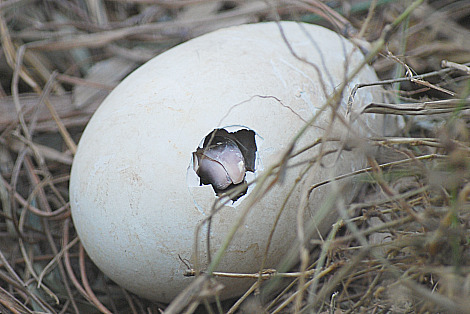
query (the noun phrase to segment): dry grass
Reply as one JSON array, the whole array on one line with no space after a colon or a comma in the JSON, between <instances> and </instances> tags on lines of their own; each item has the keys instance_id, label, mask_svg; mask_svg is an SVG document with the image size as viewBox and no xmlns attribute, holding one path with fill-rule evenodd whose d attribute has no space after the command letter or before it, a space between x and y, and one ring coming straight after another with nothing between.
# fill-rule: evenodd
<instances>
[{"instance_id":1,"label":"dry grass","mask_svg":"<svg viewBox=\"0 0 470 314\"><path fill-rule=\"evenodd\" d=\"M0 2L0 29L2 44L0 59L0 216L0 313L71 312L159 313L166 305L151 303L125 291L110 281L88 260L73 229L68 200L68 179L76 144L87 122L103 98L126 74L155 55L183 41L221 27L280 18L320 23L351 37L372 42L378 49L373 64L393 100L388 104L370 104L365 111L404 116L406 124L399 137L384 139L370 139L370 143L381 147L394 157L388 160L369 159L369 168L353 175L370 181L357 200L342 211L343 216L326 239L297 268L268 270L263 273L242 275L265 279L281 277L291 278L292 284L276 295L267 295L256 286L246 294L257 296L223 303L224 311L264 312L271 313L302 312L432 313L437 312L461 313L470 312L470 183L470 145L469 120L470 68L465 63L470 61L470 3L466 1L438 1L423 3L403 19L399 16L414 4L410 1L356 1L329 2L340 14L318 1L279 1L273 6L261 1L231 1L219 2L199 0L175 1L142 0L126 1L9 1ZM190 288L189 299L180 298L168 309L194 308L205 300L194 298L211 281L203 274ZM218 312L217 306L205 304L197 310ZM397 26L388 31L386 26L393 23Z\"/></svg>"}]
</instances>

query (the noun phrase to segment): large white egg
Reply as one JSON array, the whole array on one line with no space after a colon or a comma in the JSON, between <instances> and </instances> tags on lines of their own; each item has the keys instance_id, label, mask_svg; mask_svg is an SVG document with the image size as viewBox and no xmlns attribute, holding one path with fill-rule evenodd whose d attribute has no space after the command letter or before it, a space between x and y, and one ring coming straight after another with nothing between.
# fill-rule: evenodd
<instances>
[{"instance_id":1,"label":"large white egg","mask_svg":"<svg viewBox=\"0 0 470 314\"><path fill-rule=\"evenodd\" d=\"M307 62L294 56L286 44L276 23L264 23L240 26L219 30L184 43L152 59L126 78L104 101L89 123L80 141L71 172L70 193L73 220L81 241L90 257L105 274L128 290L151 300L169 302L194 279L182 275L188 269L182 259L191 264L195 262L194 239L196 225L207 217L217 196L211 184L202 185L196 171L207 162L215 162L213 176L221 175L219 187L224 188L230 182L253 181L278 160L294 136L325 103L327 97L345 79L345 69L350 72L364 59L359 50L341 36L322 27L292 22L281 22L281 27L293 51ZM259 271L271 229L290 188L306 165L300 162L316 157L320 146L293 159L291 164L300 163L297 167L288 168L282 182L275 185L265 197L253 206L218 267L218 271L252 273ZM265 267L274 269L296 239L297 213L302 192L311 184L335 175L359 169L365 165L365 158L359 149L326 156L325 162L303 178L288 202L275 231ZM254 186L250 186L246 194L225 206L213 218L210 235L212 255L216 252L239 215L249 202ZM355 84L378 81L374 71L366 65L347 87L338 112L349 123L351 116L372 101L381 101L383 96L379 87L370 87L358 90L351 111L346 113L347 94ZM314 142L328 129L330 135L344 135L344 127L337 117L331 128L331 110L326 110L296 145L296 150ZM355 137L379 134L382 130L382 116L365 115L358 118L352 125ZM218 154L223 150L205 151L204 140L211 132L222 128L229 139L224 148L237 152L230 159ZM223 279L222 298L235 296L243 292L253 281L236 279ZM311 193L306 218L312 217L327 197L329 188L325 186ZM199 244L201 269L208 267L204 227ZM338 216L334 211L320 223L319 231L324 235ZM344 198L347 203L356 190L352 185L345 189ZM250 152L241 156L234 143ZM207 160L196 160L205 153ZM245 133L241 140L235 134Z\"/></svg>"}]
</instances>

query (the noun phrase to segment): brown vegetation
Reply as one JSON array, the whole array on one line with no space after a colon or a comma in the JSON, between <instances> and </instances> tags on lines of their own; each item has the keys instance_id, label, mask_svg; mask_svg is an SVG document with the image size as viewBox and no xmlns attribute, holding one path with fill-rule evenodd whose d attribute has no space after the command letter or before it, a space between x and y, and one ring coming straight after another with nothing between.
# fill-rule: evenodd
<instances>
[{"instance_id":1,"label":"brown vegetation","mask_svg":"<svg viewBox=\"0 0 470 314\"><path fill-rule=\"evenodd\" d=\"M351 312L384 313L470 312L470 141L468 109L470 105L470 1L374 1L358 0L325 2L310 0L266 2L262 1L152 0L45 1L9 0L0 3L0 174L0 313L62 312L160 313L167 305L151 303L125 291L109 280L89 261L73 229L68 200L68 179L76 145L87 122L107 93L131 71L154 56L186 40L222 27L260 21L285 19L322 24L356 41L368 54L391 99L389 104L370 104L365 112L404 116L405 126L398 137L369 139L370 143L387 150L388 160L369 159L369 168L350 175L369 182L354 204L348 205L330 234L307 259L308 263L292 269L237 275L267 278L288 277L293 283L276 295L261 297L257 286L239 300L212 305L196 297L200 290L192 290L191 298L170 308L184 308L205 311L233 311L277 313L317 311L334 313ZM202 275L198 281L203 288L211 280ZM235 274L214 274L216 278Z\"/></svg>"}]
</instances>

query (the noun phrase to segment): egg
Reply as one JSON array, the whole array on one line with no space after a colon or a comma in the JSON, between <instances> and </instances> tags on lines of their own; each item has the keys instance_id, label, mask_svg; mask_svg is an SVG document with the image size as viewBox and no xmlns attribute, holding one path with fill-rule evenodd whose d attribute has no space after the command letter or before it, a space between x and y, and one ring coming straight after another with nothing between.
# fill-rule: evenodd
<instances>
[{"instance_id":1,"label":"egg","mask_svg":"<svg viewBox=\"0 0 470 314\"><path fill-rule=\"evenodd\" d=\"M214 202L230 198L212 218L210 233L210 255L214 256L241 213L249 206L256 186L266 170L281 159L294 137L315 114L319 115L295 144L294 153L324 137L349 138L348 144L361 137L380 135L384 124L382 116L360 114L362 108L371 102L384 100L380 87L361 88L354 95L352 104L348 105L348 97L355 84L378 81L372 68L366 65L347 85L337 109L338 116L332 120L332 108L322 109L328 98L343 81L364 59L359 49L343 37L323 27L295 22L268 22L226 28L198 37L171 49L147 62L121 82L103 102L90 121L81 137L73 164L70 181L70 199L73 221L81 242L92 261L110 278L133 293L154 301L170 302L195 278L183 276L189 267L194 267L197 258L202 272L208 267L207 224L202 227L197 241L199 250L195 250L195 231L198 224L209 216ZM301 176L309 161L339 145L326 142L307 150L290 159L278 182L257 202L251 207L217 267L217 272L254 273L260 270L270 234L278 214L284 208L275 229L264 268L275 268L295 241L300 200L312 184L362 168L366 165L363 150L344 146L340 153L326 154L320 163ZM224 299L240 295L253 283L253 279L219 278L224 287L219 296ZM327 199L330 186L325 185L308 194L308 206L303 217L307 223ZM325 236L339 215L333 211L317 223L318 231L313 237ZM344 202L349 202L359 187L349 182L342 191ZM289 189L296 183L296 188L288 198Z\"/></svg>"}]
</instances>

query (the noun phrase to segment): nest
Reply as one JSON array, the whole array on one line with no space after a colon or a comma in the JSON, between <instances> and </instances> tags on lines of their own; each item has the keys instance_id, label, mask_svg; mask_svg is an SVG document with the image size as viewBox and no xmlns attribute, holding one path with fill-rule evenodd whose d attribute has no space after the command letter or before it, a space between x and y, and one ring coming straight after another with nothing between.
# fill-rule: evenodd
<instances>
[{"instance_id":1,"label":"nest","mask_svg":"<svg viewBox=\"0 0 470 314\"><path fill-rule=\"evenodd\" d=\"M295 312L444 312L470 312L470 251L469 247L470 141L468 109L470 105L470 6L467 1L355 1L347 2L291 1L266 2L262 1L42 1L38 2L9 0L0 4L0 29L2 44L0 59L0 209L0 313L78 313L111 312L115 313L204 312L286 313ZM152 303L124 290L101 273L85 254L71 222L68 189L69 173L78 140L89 119L106 95L131 71L154 56L181 42L219 28L238 24L282 19L321 24L343 34L361 46L376 70L389 95L390 103L368 105L364 112L402 117L404 124L397 137L367 139L370 145L381 147L387 158L369 158L369 167L346 175L366 180L367 184L355 201L341 209L342 217L324 240L315 242L317 249L308 252L300 245L293 254L300 257L300 263L285 269L267 269L255 274L211 273L199 275L192 285L169 305ZM238 276L258 279L243 297L234 300L210 303L217 294L216 279L221 276ZM284 289L272 294L263 293L277 278L287 278L291 283Z\"/></svg>"}]
</instances>

